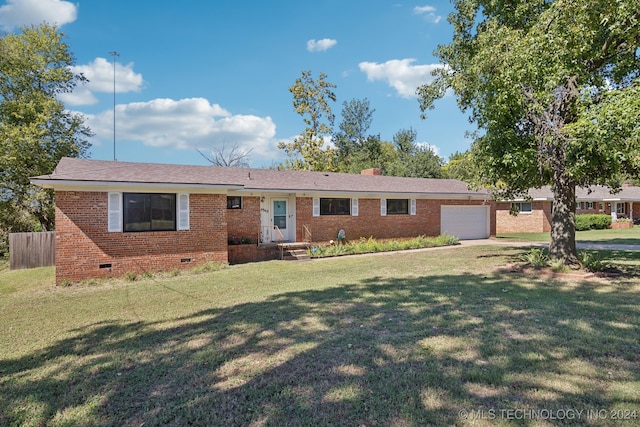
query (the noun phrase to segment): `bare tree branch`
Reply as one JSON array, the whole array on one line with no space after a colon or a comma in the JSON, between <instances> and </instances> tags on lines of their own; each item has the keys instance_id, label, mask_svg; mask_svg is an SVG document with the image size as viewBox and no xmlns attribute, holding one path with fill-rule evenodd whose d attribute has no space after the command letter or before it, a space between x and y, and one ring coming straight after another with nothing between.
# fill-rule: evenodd
<instances>
[{"instance_id":1,"label":"bare tree branch","mask_svg":"<svg viewBox=\"0 0 640 427\"><path fill-rule=\"evenodd\" d=\"M245 150L241 149L236 142L229 150L225 142L221 148L213 148L210 156L197 149L195 150L210 163L214 166L229 167L234 167L241 168L250 166L250 159L249 157L253 149Z\"/></svg>"}]
</instances>

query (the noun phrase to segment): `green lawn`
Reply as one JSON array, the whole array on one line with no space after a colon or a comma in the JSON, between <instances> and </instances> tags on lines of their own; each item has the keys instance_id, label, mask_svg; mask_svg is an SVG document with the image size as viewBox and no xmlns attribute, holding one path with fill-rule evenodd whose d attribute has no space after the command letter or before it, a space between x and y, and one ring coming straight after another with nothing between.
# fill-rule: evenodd
<instances>
[{"instance_id":1,"label":"green lawn","mask_svg":"<svg viewBox=\"0 0 640 427\"><path fill-rule=\"evenodd\" d=\"M640 226L635 226L630 229L615 229L582 231L576 232L576 241L583 242L591 242L615 244L623 244L640 245ZM516 241L539 242L549 242L550 238L550 233L506 233L497 235L497 239L516 242Z\"/></svg>"},{"instance_id":2,"label":"green lawn","mask_svg":"<svg viewBox=\"0 0 640 427\"><path fill-rule=\"evenodd\" d=\"M640 276L628 275L610 279L555 278L542 275L526 276L501 268L518 259L527 250L497 246L441 248L437 250L324 259L308 262L267 262L234 266L215 272L131 281L113 281L62 288L53 286L53 268L0 273L0 425L65 426L219 425L294 426L553 425L566 422L547 418L572 416L573 425L638 425L640 403ZM634 272L640 264L640 254L625 251L625 266ZM622 253L606 252L608 260ZM517 420L528 414L537 420ZM614 415L629 419L622 424Z\"/></svg>"}]
</instances>

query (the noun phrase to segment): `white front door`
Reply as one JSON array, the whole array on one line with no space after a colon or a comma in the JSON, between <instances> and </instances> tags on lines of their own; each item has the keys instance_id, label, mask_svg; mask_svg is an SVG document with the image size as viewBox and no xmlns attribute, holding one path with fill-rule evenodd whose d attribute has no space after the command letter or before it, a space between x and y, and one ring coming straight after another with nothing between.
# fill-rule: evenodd
<instances>
[{"instance_id":1,"label":"white front door","mask_svg":"<svg viewBox=\"0 0 640 427\"><path fill-rule=\"evenodd\" d=\"M272 241L289 240L288 219L288 201L285 199L272 199L272 218L273 228Z\"/></svg>"}]
</instances>

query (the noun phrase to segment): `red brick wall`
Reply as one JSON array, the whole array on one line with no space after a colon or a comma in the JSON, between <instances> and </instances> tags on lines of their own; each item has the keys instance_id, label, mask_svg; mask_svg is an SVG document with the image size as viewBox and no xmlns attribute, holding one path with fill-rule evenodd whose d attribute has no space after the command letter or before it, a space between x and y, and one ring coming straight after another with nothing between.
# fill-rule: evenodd
<instances>
[{"instance_id":1,"label":"red brick wall","mask_svg":"<svg viewBox=\"0 0 640 427\"><path fill-rule=\"evenodd\" d=\"M259 246L256 244L245 244L241 245L229 245L228 250L229 264L238 264L272 260L280 259L280 248L271 245Z\"/></svg>"},{"instance_id":2,"label":"red brick wall","mask_svg":"<svg viewBox=\"0 0 640 427\"><path fill-rule=\"evenodd\" d=\"M532 201L532 213L520 213L516 216L510 214L511 202L496 203L496 225L498 234L505 233L532 232L550 232L551 216L551 201Z\"/></svg>"},{"instance_id":3,"label":"red brick wall","mask_svg":"<svg viewBox=\"0 0 640 427\"><path fill-rule=\"evenodd\" d=\"M241 238L250 238L252 243L257 243L260 230L260 197L242 197L242 209L228 209L227 213L228 233L229 239L238 240Z\"/></svg>"},{"instance_id":4,"label":"red brick wall","mask_svg":"<svg viewBox=\"0 0 640 427\"><path fill-rule=\"evenodd\" d=\"M359 199L359 215L355 217L347 215L312 217L312 197L301 197L296 200L297 214L297 235L302 236L302 225L308 225L311 230L313 241L317 242L335 239L339 230L344 229L348 240L356 240L361 237L388 238L413 237L420 235L435 236L440 235L440 213L442 205L483 205L482 201L466 201L432 200L417 199L416 204L416 215L394 215L380 216L380 199ZM493 202L489 202L491 207L490 211L491 235L495 235L495 211Z\"/></svg>"},{"instance_id":5,"label":"red brick wall","mask_svg":"<svg viewBox=\"0 0 640 427\"><path fill-rule=\"evenodd\" d=\"M89 278L112 277L121 276L128 272L138 274L149 271L171 270L177 268L189 268L207 261L228 262L227 248L226 195L190 194L190 230L163 232L150 232L128 233L107 231L107 192L73 192L57 191L56 196L56 282L60 283L67 280L75 282ZM100 264L111 264L111 268L99 268ZM190 262L180 262L184 259L190 259Z\"/></svg>"}]
</instances>

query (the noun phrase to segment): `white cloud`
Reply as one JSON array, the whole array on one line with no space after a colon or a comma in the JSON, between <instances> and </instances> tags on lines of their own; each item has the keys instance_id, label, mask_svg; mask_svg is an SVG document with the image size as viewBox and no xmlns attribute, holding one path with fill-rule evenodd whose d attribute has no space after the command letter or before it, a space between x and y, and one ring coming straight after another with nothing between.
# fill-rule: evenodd
<instances>
[{"instance_id":1,"label":"white cloud","mask_svg":"<svg viewBox=\"0 0 640 427\"><path fill-rule=\"evenodd\" d=\"M427 6L417 6L413 9L413 13L417 15L424 15L426 20L437 24L442 20L442 16L436 14L436 7L425 5Z\"/></svg>"},{"instance_id":2,"label":"white cloud","mask_svg":"<svg viewBox=\"0 0 640 427\"><path fill-rule=\"evenodd\" d=\"M429 150L431 150L435 155L439 155L440 149L435 145L430 144L426 142L417 142L416 145L417 146L424 149Z\"/></svg>"},{"instance_id":3,"label":"white cloud","mask_svg":"<svg viewBox=\"0 0 640 427\"><path fill-rule=\"evenodd\" d=\"M234 115L217 104L212 104L204 98L189 98L180 100L164 99L155 99L150 101L116 105L116 141L138 141L147 146L188 150L200 149L206 152L226 145L227 147L235 145L244 150L254 149L249 156L253 159L275 159L279 153L274 140L275 132L275 125L270 117L261 117L250 115ZM96 115L87 115L87 123L94 133L98 143L110 141L113 136L113 110L109 110Z\"/></svg>"},{"instance_id":4,"label":"white cloud","mask_svg":"<svg viewBox=\"0 0 640 427\"><path fill-rule=\"evenodd\" d=\"M329 49L337 44L337 40L325 38L325 39L318 40L312 39L307 42L307 50L310 52L314 52L325 51Z\"/></svg>"},{"instance_id":5,"label":"white cloud","mask_svg":"<svg viewBox=\"0 0 640 427\"><path fill-rule=\"evenodd\" d=\"M77 86L73 93L63 94L59 97L66 105L88 105L96 103L97 99L94 95L95 92L112 93L114 89L113 84L114 72L113 63L104 58L98 57L94 61L84 65L73 66L71 69L74 73L82 73L90 82ZM133 62L126 65L116 62L115 68L116 84L115 93L139 92L144 82L141 74L137 73L133 71Z\"/></svg>"},{"instance_id":6,"label":"white cloud","mask_svg":"<svg viewBox=\"0 0 640 427\"><path fill-rule=\"evenodd\" d=\"M431 82L434 78L431 74L433 70L444 67L440 64L412 65L416 60L410 58L399 60L390 60L384 63L366 62L361 62L359 65L360 70L366 74L369 81L385 80L392 87L396 90L401 97L408 98L415 97L417 88L422 85Z\"/></svg>"},{"instance_id":7,"label":"white cloud","mask_svg":"<svg viewBox=\"0 0 640 427\"><path fill-rule=\"evenodd\" d=\"M77 12L78 8L76 4L67 1L55 0L7 0L6 4L0 7L0 28L5 31L12 31L14 28L29 25L38 25L45 22L61 26L75 21L77 17Z\"/></svg>"}]
</instances>

